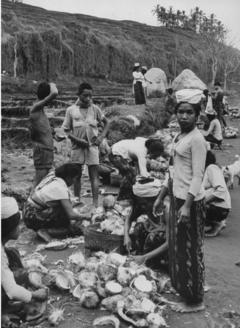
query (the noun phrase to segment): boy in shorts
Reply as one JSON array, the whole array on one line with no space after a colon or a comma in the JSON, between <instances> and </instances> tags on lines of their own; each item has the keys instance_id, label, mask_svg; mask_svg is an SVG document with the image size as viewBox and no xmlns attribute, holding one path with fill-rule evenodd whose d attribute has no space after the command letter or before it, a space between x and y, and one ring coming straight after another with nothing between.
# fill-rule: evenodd
<instances>
[{"instance_id":1,"label":"boy in shorts","mask_svg":"<svg viewBox=\"0 0 240 328\"><path fill-rule=\"evenodd\" d=\"M30 122L31 138L33 142L33 158L35 170L35 176L33 184L34 189L46 175L47 175L53 164L53 140L52 129L49 121L47 116L44 111L44 106L57 96L58 91L54 83L41 82L38 87L37 92L38 101L34 104L30 111Z\"/></svg>"},{"instance_id":2,"label":"boy in shorts","mask_svg":"<svg viewBox=\"0 0 240 328\"><path fill-rule=\"evenodd\" d=\"M99 146L108 131L108 121L103 114L99 107L92 103L92 95L93 91L91 85L87 83L83 83L79 85L78 94L78 102L67 108L63 127L72 143L71 161L84 165L85 163L88 167L93 197L93 204L95 208L98 206L98 177L99 155ZM74 194L78 201L80 201L82 168L77 178L74 183ZM104 127L102 133L98 135L98 126L102 124Z\"/></svg>"}]
</instances>

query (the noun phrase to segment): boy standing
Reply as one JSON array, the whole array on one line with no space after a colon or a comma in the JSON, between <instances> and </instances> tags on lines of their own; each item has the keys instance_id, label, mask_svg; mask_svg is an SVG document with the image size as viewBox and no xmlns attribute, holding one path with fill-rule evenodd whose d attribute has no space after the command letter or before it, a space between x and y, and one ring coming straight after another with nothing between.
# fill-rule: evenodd
<instances>
[{"instance_id":1,"label":"boy standing","mask_svg":"<svg viewBox=\"0 0 240 328\"><path fill-rule=\"evenodd\" d=\"M31 134L31 138L33 142L33 158L35 170L35 176L33 186L33 188L38 185L43 178L47 175L53 164L53 142L52 129L49 121L47 116L44 111L44 106L57 96L58 92L55 83L49 83L43 82L39 84L37 92L38 101L33 106L30 111Z\"/></svg>"},{"instance_id":2,"label":"boy standing","mask_svg":"<svg viewBox=\"0 0 240 328\"><path fill-rule=\"evenodd\" d=\"M75 104L67 108L63 127L72 143L71 161L88 165L89 174L92 190L94 207L98 207L98 176L99 154L99 146L108 131L108 122L99 107L92 103L92 95L93 91L91 85L87 83L83 83L79 85L78 93L79 101ZM74 183L74 194L80 202L82 168L77 178ZM104 127L102 133L98 136L98 125L103 123Z\"/></svg>"}]
</instances>

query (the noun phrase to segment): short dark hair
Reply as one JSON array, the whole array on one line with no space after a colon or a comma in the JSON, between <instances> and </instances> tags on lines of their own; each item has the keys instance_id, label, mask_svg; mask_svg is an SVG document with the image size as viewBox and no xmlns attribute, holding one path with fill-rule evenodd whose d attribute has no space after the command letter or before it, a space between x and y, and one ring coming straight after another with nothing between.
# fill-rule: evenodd
<instances>
[{"instance_id":1,"label":"short dark hair","mask_svg":"<svg viewBox=\"0 0 240 328\"><path fill-rule=\"evenodd\" d=\"M78 88L78 95L81 95L83 91L83 90L87 89L88 90L93 90L92 86L88 83L84 82L80 84Z\"/></svg>"},{"instance_id":2,"label":"short dark hair","mask_svg":"<svg viewBox=\"0 0 240 328\"><path fill-rule=\"evenodd\" d=\"M181 104L186 104L184 103L190 104L193 108L195 112L197 117L199 116L201 111L201 107L200 103L193 104L185 101L183 102L178 103L175 107L175 114L177 113L178 109L179 108Z\"/></svg>"},{"instance_id":3,"label":"short dark hair","mask_svg":"<svg viewBox=\"0 0 240 328\"><path fill-rule=\"evenodd\" d=\"M167 91L167 93L171 95L172 93L173 95L173 89L172 88L169 88L165 91Z\"/></svg>"},{"instance_id":4,"label":"short dark hair","mask_svg":"<svg viewBox=\"0 0 240 328\"><path fill-rule=\"evenodd\" d=\"M50 89L51 91L49 83L45 82L41 82L38 86L37 91L37 96L39 100L41 100L45 98L50 94Z\"/></svg>"},{"instance_id":5,"label":"short dark hair","mask_svg":"<svg viewBox=\"0 0 240 328\"><path fill-rule=\"evenodd\" d=\"M55 169L55 173L56 177L62 178L64 180L69 177L72 178L76 177L76 176L80 175L81 170L82 166L81 164L75 163L66 163L62 165Z\"/></svg>"},{"instance_id":6,"label":"short dark hair","mask_svg":"<svg viewBox=\"0 0 240 328\"><path fill-rule=\"evenodd\" d=\"M214 83L214 86L217 86L221 87L221 83L217 81Z\"/></svg>"},{"instance_id":7,"label":"short dark hair","mask_svg":"<svg viewBox=\"0 0 240 328\"><path fill-rule=\"evenodd\" d=\"M155 139L151 138L147 140L146 139L145 146L147 148L148 154L149 154L154 158L156 158L163 154L164 150L164 146L161 140L159 139Z\"/></svg>"},{"instance_id":8,"label":"short dark hair","mask_svg":"<svg viewBox=\"0 0 240 328\"><path fill-rule=\"evenodd\" d=\"M209 90L208 89L204 89L203 92L204 95L207 96L209 95Z\"/></svg>"},{"instance_id":9,"label":"short dark hair","mask_svg":"<svg viewBox=\"0 0 240 328\"><path fill-rule=\"evenodd\" d=\"M213 164L216 164L216 158L214 153L213 153L209 150L208 149L206 156L205 167L206 169L209 165Z\"/></svg>"}]
</instances>

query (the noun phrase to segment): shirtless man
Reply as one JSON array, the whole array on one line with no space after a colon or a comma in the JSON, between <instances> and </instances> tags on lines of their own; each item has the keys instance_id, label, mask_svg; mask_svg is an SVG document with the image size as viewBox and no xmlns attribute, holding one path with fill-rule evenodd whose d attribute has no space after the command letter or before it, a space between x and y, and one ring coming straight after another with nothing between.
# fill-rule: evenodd
<instances>
[{"instance_id":1,"label":"shirtless man","mask_svg":"<svg viewBox=\"0 0 240 328\"><path fill-rule=\"evenodd\" d=\"M53 142L52 129L49 121L44 111L44 106L57 96L58 91L54 83L41 82L38 87L37 92L38 101L37 101L30 110L31 138L33 142L33 158L35 170L35 176L33 184L34 189L46 175L47 175L53 164Z\"/></svg>"},{"instance_id":2,"label":"shirtless man","mask_svg":"<svg viewBox=\"0 0 240 328\"><path fill-rule=\"evenodd\" d=\"M85 83L79 84L78 93L78 102L67 108L63 127L72 143L72 147L71 160L82 165L86 164L88 167L89 175L92 189L93 199L93 204L95 208L98 206L98 176L99 154L99 147L108 130L108 121L103 114L99 107L92 103L92 96L93 92L91 84ZM80 202L81 184L82 169L74 183L74 194L76 198L76 202ZM101 123L104 127L100 135L98 132L98 127Z\"/></svg>"}]
</instances>

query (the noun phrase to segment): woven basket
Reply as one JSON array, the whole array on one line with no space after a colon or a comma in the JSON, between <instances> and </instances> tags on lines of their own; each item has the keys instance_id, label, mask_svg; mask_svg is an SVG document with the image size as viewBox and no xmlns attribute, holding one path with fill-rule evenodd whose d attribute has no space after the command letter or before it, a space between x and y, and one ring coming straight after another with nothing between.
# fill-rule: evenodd
<instances>
[{"instance_id":1,"label":"woven basket","mask_svg":"<svg viewBox=\"0 0 240 328\"><path fill-rule=\"evenodd\" d=\"M99 228L99 224L95 224L87 227L86 228L84 232L85 242L85 248L86 250L95 251L99 251L110 252L114 250L114 251L119 253L123 253L124 249L123 244L123 236L116 235L103 232L96 230Z\"/></svg>"}]
</instances>

